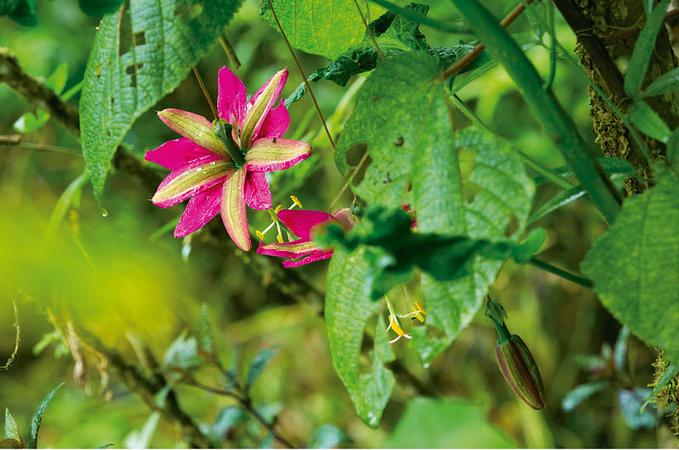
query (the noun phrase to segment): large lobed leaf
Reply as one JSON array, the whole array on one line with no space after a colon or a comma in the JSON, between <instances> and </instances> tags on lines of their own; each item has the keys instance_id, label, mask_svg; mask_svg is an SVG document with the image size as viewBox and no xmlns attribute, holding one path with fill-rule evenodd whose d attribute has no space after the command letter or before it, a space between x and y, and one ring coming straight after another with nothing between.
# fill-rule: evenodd
<instances>
[{"instance_id":1,"label":"large lobed leaf","mask_svg":"<svg viewBox=\"0 0 679 450\"><path fill-rule=\"evenodd\" d=\"M438 68L437 59L424 52L412 52L394 56L378 65L357 96L356 107L343 132L336 156L338 165L343 172L349 171L347 157L353 149L366 150L371 159L360 183L355 188L356 193L370 205L396 209L407 203L416 208L418 231L425 235L460 236L492 242L506 240L510 223L515 223L514 234L519 237L525 230L534 192L533 181L526 175L521 159L508 147L474 128L452 134L445 90L442 84L434 81ZM334 255L328 275L327 308L340 308L352 317L342 321L331 320L327 322L333 361L358 408L356 374L361 340L367 319L378 308L370 303L371 279L376 275L365 253L370 248L361 245L348 256L343 248ZM485 261L476 257L467 275L453 281L440 282L424 273L422 277L427 326L414 329L414 342L423 362L427 363L450 344L476 313L487 290L503 261ZM473 156L463 185L458 155L463 150ZM336 350L347 345L353 349L350 359ZM465 200L463 188L474 194L470 201ZM373 408L385 405L381 396Z\"/></svg>"},{"instance_id":2,"label":"large lobed leaf","mask_svg":"<svg viewBox=\"0 0 679 450\"><path fill-rule=\"evenodd\" d=\"M178 86L190 69L209 49L234 15L242 0L131 0L128 8L104 17L101 21L89 59L84 81L80 104L83 154L96 196L100 198L113 155L135 120L158 101Z\"/></svg>"},{"instance_id":3,"label":"large lobed leaf","mask_svg":"<svg viewBox=\"0 0 679 450\"><path fill-rule=\"evenodd\" d=\"M514 218L516 228L513 235L517 237L523 233L527 224L535 188L532 180L526 173L520 157L508 146L490 135L473 128L467 128L455 134L453 155L464 151L465 160L471 155L471 174L465 174L465 182L461 183L458 172L451 169L446 177L440 176L435 183L429 182L429 189L416 198L419 228L424 231L443 228L476 239L498 240L507 236L508 229ZM413 330L415 346L423 363L427 364L450 344L468 324L481 306L484 297L502 265L502 261L476 258L470 274L455 281L439 282L426 275L422 276L422 289L428 316L426 328L420 327ZM422 164L428 164L431 168L423 173L423 179L414 179L414 186L426 185L429 173L443 170L439 167L444 160L449 166L454 162L441 150L437 157L427 157L422 153ZM462 193L474 191L473 199L469 202L463 198ZM447 214L448 219L444 222L440 219ZM437 217L435 208L442 212ZM423 215L428 210L432 216ZM448 199L444 204L441 198Z\"/></svg>"},{"instance_id":4,"label":"large lobed leaf","mask_svg":"<svg viewBox=\"0 0 679 450\"><path fill-rule=\"evenodd\" d=\"M395 357L389 345L383 321L378 319L375 331L374 347L371 352L369 367L361 369L359 362L364 332L369 319L380 310L380 304L372 301L370 297L370 268L362 254L364 249L359 249L350 253L341 249L335 252L329 267L325 306L325 316L331 355L334 367L349 393L359 416L369 425L374 426L378 424L395 383L393 373L383 366Z\"/></svg>"},{"instance_id":5,"label":"large lobed leaf","mask_svg":"<svg viewBox=\"0 0 679 450\"><path fill-rule=\"evenodd\" d=\"M679 246L679 188L679 180L673 170L658 170L658 184L647 191L626 201L620 215L612 226L594 245L582 265L583 272L594 281L594 288L603 303L619 321L628 326L633 333L650 345L661 347L666 351L669 361L679 361Z\"/></svg>"}]
</instances>

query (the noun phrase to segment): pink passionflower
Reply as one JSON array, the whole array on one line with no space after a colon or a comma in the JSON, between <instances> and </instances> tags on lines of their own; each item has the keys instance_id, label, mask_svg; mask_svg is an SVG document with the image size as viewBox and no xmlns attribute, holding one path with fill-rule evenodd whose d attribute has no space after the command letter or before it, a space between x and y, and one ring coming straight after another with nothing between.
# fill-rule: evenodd
<instances>
[{"instance_id":1,"label":"pink passionflower","mask_svg":"<svg viewBox=\"0 0 679 450\"><path fill-rule=\"evenodd\" d=\"M332 214L323 211L311 210L282 210L278 212L277 217L299 239L288 242L265 244L261 241L256 252L259 254L284 258L283 266L287 268L295 267L330 258L333 253L333 249L323 248L314 243L312 239L313 228L333 222L339 224L349 231L356 223L356 218L347 207L339 210Z\"/></svg>"},{"instance_id":2,"label":"pink passionflower","mask_svg":"<svg viewBox=\"0 0 679 450\"><path fill-rule=\"evenodd\" d=\"M177 109L166 109L158 113L159 118L170 128L182 136L146 153L146 160L162 165L172 171L161 183L152 199L153 204L163 208L171 207L190 198L173 234L178 238L193 233L219 214L230 237L237 246L246 252L252 247L246 213L246 203L250 208L259 210L272 208L272 199L265 173L288 168L307 158L311 150L309 144L281 138L289 126L290 118L283 101L275 106L288 76L287 68L279 71L270 79L247 101L244 83L225 66L218 73L218 96L217 107L219 118L213 122L197 114Z\"/></svg>"}]
</instances>

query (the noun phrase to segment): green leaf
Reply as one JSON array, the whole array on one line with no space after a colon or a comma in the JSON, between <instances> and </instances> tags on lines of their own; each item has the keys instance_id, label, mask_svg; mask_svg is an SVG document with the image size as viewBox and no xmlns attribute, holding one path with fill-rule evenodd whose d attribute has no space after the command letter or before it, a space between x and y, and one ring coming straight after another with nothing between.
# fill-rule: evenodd
<instances>
[{"instance_id":1,"label":"green leaf","mask_svg":"<svg viewBox=\"0 0 679 450\"><path fill-rule=\"evenodd\" d=\"M366 34L366 28L353 0L273 0L273 6L277 16L292 46L308 53L320 55L333 59L345 50L360 43ZM277 25L271 12L268 0L262 0L262 13L263 19L278 31ZM365 7L366 3L361 1L360 6L365 17L377 18L384 11L381 7L370 4L367 11Z\"/></svg>"},{"instance_id":2,"label":"green leaf","mask_svg":"<svg viewBox=\"0 0 679 450\"><path fill-rule=\"evenodd\" d=\"M562 409L567 412L572 412L580 403L611 385L608 381L599 381L597 382L593 382L581 385L568 392L562 401Z\"/></svg>"},{"instance_id":3,"label":"green leaf","mask_svg":"<svg viewBox=\"0 0 679 450\"><path fill-rule=\"evenodd\" d=\"M366 81L357 95L355 110L345 126L336 153L336 160L339 170L346 174L350 169L346 159L352 151L366 148L372 162L366 169L364 178L355 189L356 193L368 203L398 209L404 202L404 195L411 180L411 167L413 155L416 149L424 148L432 127L441 126L449 129L448 121L442 124L428 120L431 116L427 108L432 100L433 92L442 93L442 86L435 87L432 81L438 70L436 59L422 52L413 52L396 56L382 63Z\"/></svg>"},{"instance_id":4,"label":"green leaf","mask_svg":"<svg viewBox=\"0 0 679 450\"><path fill-rule=\"evenodd\" d=\"M58 95L62 94L68 80L68 63L62 63L55 69L53 73L49 76L45 82L45 84L49 87Z\"/></svg>"},{"instance_id":5,"label":"green leaf","mask_svg":"<svg viewBox=\"0 0 679 450\"><path fill-rule=\"evenodd\" d=\"M625 202L621 215L605 234L596 241L582 265L583 273L593 280L595 290L602 302L617 319L650 346L657 346L665 349L669 360L679 360L679 329L676 325L679 321L679 259L679 236L674 231L679 229L679 182L673 172L657 167L657 185Z\"/></svg>"},{"instance_id":6,"label":"green leaf","mask_svg":"<svg viewBox=\"0 0 679 450\"><path fill-rule=\"evenodd\" d=\"M627 425L632 429L650 429L655 427L657 421L655 413L653 408L645 409L642 410L643 403L651 391L646 388L637 388L633 389L619 389L618 396L623 417Z\"/></svg>"},{"instance_id":7,"label":"green leaf","mask_svg":"<svg viewBox=\"0 0 679 450\"><path fill-rule=\"evenodd\" d=\"M123 0L79 0L79 5L82 11L91 16L99 17L113 12L117 10L123 2Z\"/></svg>"},{"instance_id":8,"label":"green leaf","mask_svg":"<svg viewBox=\"0 0 679 450\"><path fill-rule=\"evenodd\" d=\"M648 136L663 142L667 142L671 133L670 129L660 116L645 102L641 101L636 101L630 108L628 114L630 121L642 132Z\"/></svg>"},{"instance_id":9,"label":"green leaf","mask_svg":"<svg viewBox=\"0 0 679 450\"><path fill-rule=\"evenodd\" d=\"M15 420L7 407L5 411L5 416L4 435L6 439L13 440L21 441L21 437Z\"/></svg>"},{"instance_id":10,"label":"green leaf","mask_svg":"<svg viewBox=\"0 0 679 450\"><path fill-rule=\"evenodd\" d=\"M586 191L583 190L581 186L577 186L570 189L560 192L544 203L532 213L529 219L529 224L537 221L551 213L569 204L586 195Z\"/></svg>"},{"instance_id":11,"label":"green leaf","mask_svg":"<svg viewBox=\"0 0 679 450\"><path fill-rule=\"evenodd\" d=\"M655 50L656 39L660 30L663 25L665 16L670 0L661 0L654 9L648 18L636 41L624 80L624 88L627 94L635 98L639 96L653 51Z\"/></svg>"},{"instance_id":12,"label":"green leaf","mask_svg":"<svg viewBox=\"0 0 679 450\"><path fill-rule=\"evenodd\" d=\"M37 448L38 440L38 435L44 413L48 405L56 393L58 389L62 387L65 383L60 383L47 394L41 402L33 415L30 426L29 435L28 448L35 449Z\"/></svg>"},{"instance_id":13,"label":"green leaf","mask_svg":"<svg viewBox=\"0 0 679 450\"><path fill-rule=\"evenodd\" d=\"M189 371L197 368L203 363L203 359L198 353L198 344L195 337L186 337L186 333L182 333L170 346L164 355L163 364L166 368L173 369L185 370Z\"/></svg>"},{"instance_id":14,"label":"green leaf","mask_svg":"<svg viewBox=\"0 0 679 450\"><path fill-rule=\"evenodd\" d=\"M158 424L160 417L160 413L155 410L149 417L142 428L139 430L132 431L125 439L124 443L124 447L134 449L148 449Z\"/></svg>"},{"instance_id":15,"label":"green leaf","mask_svg":"<svg viewBox=\"0 0 679 450\"><path fill-rule=\"evenodd\" d=\"M347 389L358 414L364 422L373 427L377 426L395 383L394 377L391 371L384 367L384 364L393 360L394 356L388 341L383 320L378 319L375 329L374 346L369 356L369 364L367 368L359 365L364 331L369 318L380 310L380 305L370 299L369 273L370 269L363 255L364 249L360 248L350 253L341 249L336 250L329 266L325 306L326 327L333 364L341 380Z\"/></svg>"},{"instance_id":16,"label":"green leaf","mask_svg":"<svg viewBox=\"0 0 679 450\"><path fill-rule=\"evenodd\" d=\"M0 0L0 16L7 15L13 20L18 23L25 26L33 26L37 24L36 10L35 5L35 0Z\"/></svg>"},{"instance_id":17,"label":"green leaf","mask_svg":"<svg viewBox=\"0 0 679 450\"><path fill-rule=\"evenodd\" d=\"M513 251L513 258L520 263L525 263L527 262L540 251L547 239L547 231L543 228L536 228L531 231L524 241L519 244Z\"/></svg>"},{"instance_id":18,"label":"green leaf","mask_svg":"<svg viewBox=\"0 0 679 450\"><path fill-rule=\"evenodd\" d=\"M202 303L200 309L198 333L199 336L200 350L208 354L213 354L215 349L214 340L209 319L209 311L207 303Z\"/></svg>"},{"instance_id":19,"label":"green leaf","mask_svg":"<svg viewBox=\"0 0 679 450\"><path fill-rule=\"evenodd\" d=\"M309 448L328 449L338 448L347 438L346 434L336 426L331 424L323 424L316 429L313 433L309 443Z\"/></svg>"},{"instance_id":20,"label":"green leaf","mask_svg":"<svg viewBox=\"0 0 679 450\"><path fill-rule=\"evenodd\" d=\"M507 259L515 249L514 243L503 240L496 242L459 236L413 231L410 217L402 209L390 210L379 207L370 207L360 222L350 231L346 231L340 226L332 223L315 234L315 240L325 247L342 248L351 252L360 246L365 248L363 255L370 269L368 284L370 288L372 300L376 300L382 297L397 284L408 281L414 268L418 268L438 281L448 281L458 279L470 273L475 256L481 255L490 259Z\"/></svg>"},{"instance_id":21,"label":"green leaf","mask_svg":"<svg viewBox=\"0 0 679 450\"><path fill-rule=\"evenodd\" d=\"M35 114L31 112L25 113L17 119L13 125L13 128L18 132L22 134L27 134L38 130L44 126L50 118L50 114L46 111L38 107Z\"/></svg>"},{"instance_id":22,"label":"green leaf","mask_svg":"<svg viewBox=\"0 0 679 450\"><path fill-rule=\"evenodd\" d=\"M136 119L168 93L175 89L193 66L206 54L240 5L241 0L165 0L161 2L152 0L131 1L129 10L105 16L101 21L88 62L80 103L83 153L96 198L100 200L113 155Z\"/></svg>"},{"instance_id":23,"label":"green leaf","mask_svg":"<svg viewBox=\"0 0 679 450\"><path fill-rule=\"evenodd\" d=\"M655 96L664 94L674 92L679 90L679 66L667 72L653 80L649 86L644 90L642 96L647 97Z\"/></svg>"},{"instance_id":24,"label":"green leaf","mask_svg":"<svg viewBox=\"0 0 679 450\"><path fill-rule=\"evenodd\" d=\"M474 128L467 128L457 133L454 139L456 151L464 161L466 182L462 186L461 192L474 192L472 200L464 200L461 195L447 197L450 204L447 208L461 208L462 212L451 216L450 223L455 225L455 230L473 239L499 240L507 235L510 224L514 221L517 226L514 236L521 236L525 230L535 188L533 183L526 173L521 157L505 143ZM440 283L426 276L422 276L422 287L427 315L426 327L418 327L413 330L413 342L424 364L428 365L432 359L447 347L469 323L480 307L489 286L494 280L503 261L483 260L479 258L473 264L471 273L457 281ZM418 215L418 227L423 230L444 225L433 220L432 227ZM450 177L446 183L461 182ZM459 225L452 221L458 218L463 220ZM432 160L430 164L436 164L437 160Z\"/></svg>"},{"instance_id":25,"label":"green leaf","mask_svg":"<svg viewBox=\"0 0 679 450\"><path fill-rule=\"evenodd\" d=\"M426 51L437 60L438 68L442 69L450 65L458 59L463 57L475 47L472 43L461 43L453 47L432 48L428 45L424 36L419 30L419 24L409 18L411 14L417 14L425 18L430 7L426 5L413 3L403 8L405 15L396 15L390 12L385 14L370 24L370 26L383 54L387 59L411 50L419 50ZM380 59L379 55L371 38L366 36L360 44L345 51L327 66L318 69L309 75L308 81L328 80L344 87L351 77L375 69ZM306 85L302 82L297 89L286 99L286 106L300 99L306 92ZM463 73L476 68L475 63L460 71Z\"/></svg>"},{"instance_id":26,"label":"green leaf","mask_svg":"<svg viewBox=\"0 0 679 450\"><path fill-rule=\"evenodd\" d=\"M58 227L65 218L69 208L79 206L80 197L83 187L89 182L89 178L86 172L84 172L71 182L60 196L54 207L47 226L46 235L50 236L54 235Z\"/></svg>"},{"instance_id":27,"label":"green leaf","mask_svg":"<svg viewBox=\"0 0 679 450\"><path fill-rule=\"evenodd\" d=\"M266 366L275 355L276 353L275 351L269 348L266 348L259 351L251 362L247 377L246 379L245 388L247 390L251 388L259 377Z\"/></svg>"},{"instance_id":28,"label":"green leaf","mask_svg":"<svg viewBox=\"0 0 679 450\"><path fill-rule=\"evenodd\" d=\"M409 402L403 414L400 418L392 434L388 437L384 447L389 448L514 448L516 444L500 430L489 422L481 408L463 399L450 398L446 399L416 398Z\"/></svg>"},{"instance_id":29,"label":"green leaf","mask_svg":"<svg viewBox=\"0 0 679 450\"><path fill-rule=\"evenodd\" d=\"M216 447L219 447L222 442L227 438L227 433L235 426L242 422L247 418L247 414L239 407L235 406L229 406L221 409L217 415L214 423L209 430L209 434L213 441L217 444Z\"/></svg>"},{"instance_id":30,"label":"green leaf","mask_svg":"<svg viewBox=\"0 0 679 450\"><path fill-rule=\"evenodd\" d=\"M629 327L623 326L620 330L615 345L613 353L614 357L614 361L615 367L619 374L624 374L624 366L627 355L628 347L628 343L630 332Z\"/></svg>"}]
</instances>

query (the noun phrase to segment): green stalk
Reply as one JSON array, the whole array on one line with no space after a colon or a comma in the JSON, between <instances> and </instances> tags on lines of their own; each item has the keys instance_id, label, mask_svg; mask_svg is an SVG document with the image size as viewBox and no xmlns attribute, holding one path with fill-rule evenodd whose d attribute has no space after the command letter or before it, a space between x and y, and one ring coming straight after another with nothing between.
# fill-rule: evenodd
<instances>
[{"instance_id":1,"label":"green stalk","mask_svg":"<svg viewBox=\"0 0 679 450\"><path fill-rule=\"evenodd\" d=\"M545 90L543 81L534 67L517 44L497 21L489 11L476 0L452 0L469 24L474 24L476 34L492 55L503 65L522 93L527 103L555 143L560 149L566 162L570 165L583 187L590 195L593 201L608 222L612 223L620 210L621 198L603 170L599 167L576 128L572 120L560 105L551 90Z\"/></svg>"},{"instance_id":2,"label":"green stalk","mask_svg":"<svg viewBox=\"0 0 679 450\"><path fill-rule=\"evenodd\" d=\"M541 269L551 273L562 278L572 282L584 287L591 289L593 286L593 282L586 278L581 276L557 267L540 259L533 257L527 262L530 264Z\"/></svg>"}]
</instances>

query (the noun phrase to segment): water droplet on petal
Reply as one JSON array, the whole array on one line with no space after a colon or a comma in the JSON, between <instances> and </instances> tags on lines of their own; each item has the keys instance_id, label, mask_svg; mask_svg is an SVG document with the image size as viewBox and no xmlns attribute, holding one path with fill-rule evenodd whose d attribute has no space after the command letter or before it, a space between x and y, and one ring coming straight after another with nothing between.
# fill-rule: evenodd
<instances>
[{"instance_id":1,"label":"water droplet on petal","mask_svg":"<svg viewBox=\"0 0 679 450\"><path fill-rule=\"evenodd\" d=\"M203 171L203 167L201 166L202 167L198 167L196 170L197 172L201 172Z\"/></svg>"}]
</instances>

